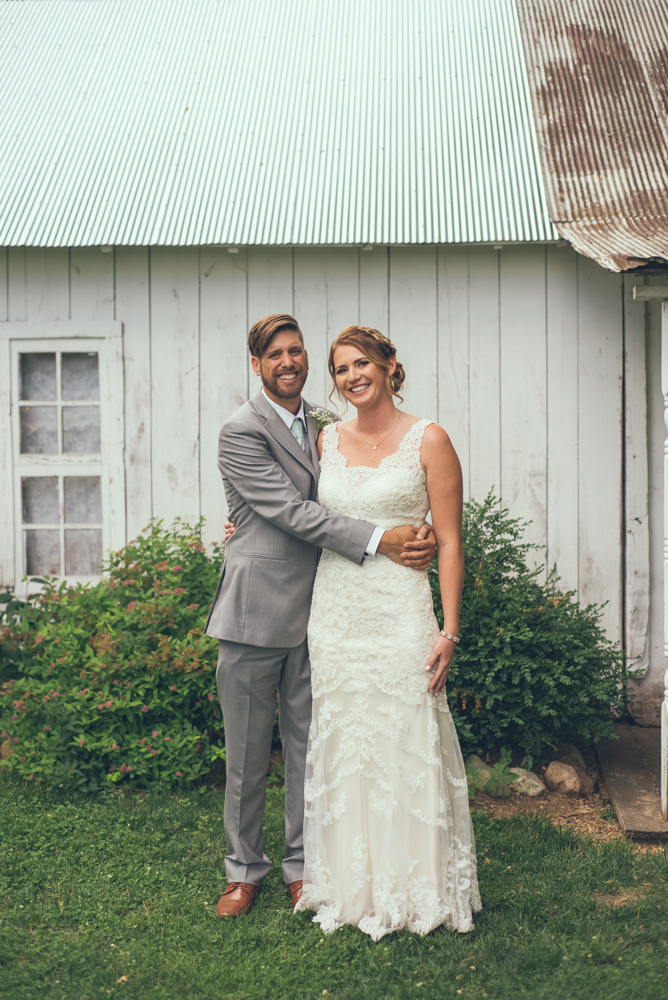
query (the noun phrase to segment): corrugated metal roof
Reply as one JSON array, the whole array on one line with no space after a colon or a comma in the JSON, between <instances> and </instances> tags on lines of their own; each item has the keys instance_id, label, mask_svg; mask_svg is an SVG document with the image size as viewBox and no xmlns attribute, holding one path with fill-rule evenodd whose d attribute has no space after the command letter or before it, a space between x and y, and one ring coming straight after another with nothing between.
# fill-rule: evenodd
<instances>
[{"instance_id":1,"label":"corrugated metal roof","mask_svg":"<svg viewBox=\"0 0 668 1000\"><path fill-rule=\"evenodd\" d=\"M616 272L645 263L647 259L668 258L668 2L659 0L518 0L550 213L561 235L572 242L577 250Z\"/></svg>"},{"instance_id":2,"label":"corrugated metal roof","mask_svg":"<svg viewBox=\"0 0 668 1000\"><path fill-rule=\"evenodd\" d=\"M552 240L558 238L547 211L514 0L98 0L27 1L0 4L0 88L3 95L0 132L0 245L397 244Z\"/></svg>"}]
</instances>

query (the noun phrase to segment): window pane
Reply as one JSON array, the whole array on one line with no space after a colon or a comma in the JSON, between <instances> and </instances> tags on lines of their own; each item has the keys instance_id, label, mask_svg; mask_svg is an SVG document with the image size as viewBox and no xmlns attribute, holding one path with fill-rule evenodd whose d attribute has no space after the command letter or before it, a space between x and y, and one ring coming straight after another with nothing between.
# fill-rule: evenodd
<instances>
[{"instance_id":1,"label":"window pane","mask_svg":"<svg viewBox=\"0 0 668 1000\"><path fill-rule=\"evenodd\" d=\"M26 575L41 575L45 574L54 575L60 574L60 556L59 533L57 529L45 530L25 530L26 542Z\"/></svg>"},{"instance_id":2,"label":"window pane","mask_svg":"<svg viewBox=\"0 0 668 1000\"><path fill-rule=\"evenodd\" d=\"M47 400L56 399L56 368L55 353L22 353L19 357L20 379L20 400Z\"/></svg>"},{"instance_id":3,"label":"window pane","mask_svg":"<svg viewBox=\"0 0 668 1000\"><path fill-rule=\"evenodd\" d=\"M66 477L64 481L65 523L98 523L102 521L100 477Z\"/></svg>"},{"instance_id":4,"label":"window pane","mask_svg":"<svg viewBox=\"0 0 668 1000\"><path fill-rule=\"evenodd\" d=\"M68 400L99 400L98 353L63 353L61 357L62 373L62 398Z\"/></svg>"},{"instance_id":5,"label":"window pane","mask_svg":"<svg viewBox=\"0 0 668 1000\"><path fill-rule=\"evenodd\" d=\"M98 529L65 530L65 571L67 575L99 575L99 568L102 561L102 532Z\"/></svg>"},{"instance_id":6,"label":"window pane","mask_svg":"<svg viewBox=\"0 0 668 1000\"><path fill-rule=\"evenodd\" d=\"M57 407L38 407L20 407L20 449L22 454L57 454Z\"/></svg>"},{"instance_id":7,"label":"window pane","mask_svg":"<svg viewBox=\"0 0 668 1000\"><path fill-rule=\"evenodd\" d=\"M99 407L63 407L63 452L68 453L77 453L98 454L100 450L100 414Z\"/></svg>"},{"instance_id":8,"label":"window pane","mask_svg":"<svg viewBox=\"0 0 668 1000\"><path fill-rule=\"evenodd\" d=\"M22 519L24 523L42 524L51 523L59 524L58 477L27 477L22 479Z\"/></svg>"}]
</instances>

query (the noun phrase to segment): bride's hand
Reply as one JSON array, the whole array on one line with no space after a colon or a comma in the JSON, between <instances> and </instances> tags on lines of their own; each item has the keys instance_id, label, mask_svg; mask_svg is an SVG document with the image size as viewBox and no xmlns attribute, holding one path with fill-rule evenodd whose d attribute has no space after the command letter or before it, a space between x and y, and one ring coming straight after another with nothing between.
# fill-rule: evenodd
<instances>
[{"instance_id":1,"label":"bride's hand","mask_svg":"<svg viewBox=\"0 0 668 1000\"><path fill-rule=\"evenodd\" d=\"M233 522L226 520L224 524L225 532L224 541L227 542L234 532L236 528Z\"/></svg>"},{"instance_id":2,"label":"bride's hand","mask_svg":"<svg viewBox=\"0 0 668 1000\"><path fill-rule=\"evenodd\" d=\"M427 689L431 695L437 695L444 690L455 650L455 642L439 635L434 644L427 660L425 671L435 671Z\"/></svg>"}]
</instances>

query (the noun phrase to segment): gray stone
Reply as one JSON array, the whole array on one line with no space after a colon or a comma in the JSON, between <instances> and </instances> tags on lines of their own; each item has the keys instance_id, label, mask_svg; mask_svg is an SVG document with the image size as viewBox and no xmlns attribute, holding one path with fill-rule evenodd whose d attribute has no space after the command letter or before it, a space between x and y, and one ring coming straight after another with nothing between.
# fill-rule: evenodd
<instances>
[{"instance_id":1,"label":"gray stone","mask_svg":"<svg viewBox=\"0 0 668 1000\"><path fill-rule=\"evenodd\" d=\"M580 795L581 791L581 780L580 775L576 769L570 765L557 761L553 761L548 767L545 773L545 784L550 791L569 796L576 797Z\"/></svg>"},{"instance_id":2,"label":"gray stone","mask_svg":"<svg viewBox=\"0 0 668 1000\"><path fill-rule=\"evenodd\" d=\"M476 772L476 786L481 789L488 780L491 774L491 769L482 760L479 756L472 754L466 759L465 764L467 771L474 768Z\"/></svg>"},{"instance_id":3,"label":"gray stone","mask_svg":"<svg viewBox=\"0 0 668 1000\"><path fill-rule=\"evenodd\" d=\"M487 788L491 772L491 768L484 764L480 757L474 754L469 756L465 761L467 769L472 768L476 770L476 788L495 798L507 798L511 796L510 785L506 784L497 785L493 788Z\"/></svg>"},{"instance_id":4,"label":"gray stone","mask_svg":"<svg viewBox=\"0 0 668 1000\"><path fill-rule=\"evenodd\" d=\"M487 767L482 760L478 755L474 754L470 754L465 760L465 765L468 769L469 766L478 767Z\"/></svg>"},{"instance_id":5,"label":"gray stone","mask_svg":"<svg viewBox=\"0 0 668 1000\"><path fill-rule=\"evenodd\" d=\"M493 788L489 788L488 786L484 786L482 790L491 797L496 798L509 798L511 795L511 784L498 784Z\"/></svg>"},{"instance_id":6,"label":"gray stone","mask_svg":"<svg viewBox=\"0 0 668 1000\"><path fill-rule=\"evenodd\" d=\"M556 762L572 767L578 774L580 781L580 795L591 795L595 790L598 774L589 770L580 751L573 744L565 743L557 747L555 763Z\"/></svg>"},{"instance_id":7,"label":"gray stone","mask_svg":"<svg viewBox=\"0 0 668 1000\"><path fill-rule=\"evenodd\" d=\"M583 757L579 750L572 744L565 743L558 746L556 756L556 760L568 764L573 767L586 773L588 769Z\"/></svg>"},{"instance_id":8,"label":"gray stone","mask_svg":"<svg viewBox=\"0 0 668 1000\"><path fill-rule=\"evenodd\" d=\"M545 787L539 776L520 767L509 768L511 772L518 775L518 779L508 786L511 791L516 793L534 797L538 796L544 793Z\"/></svg>"},{"instance_id":9,"label":"gray stone","mask_svg":"<svg viewBox=\"0 0 668 1000\"><path fill-rule=\"evenodd\" d=\"M592 795L596 788L598 777L598 772L592 773L588 770L584 772L580 772L581 782L581 794L586 795Z\"/></svg>"}]
</instances>

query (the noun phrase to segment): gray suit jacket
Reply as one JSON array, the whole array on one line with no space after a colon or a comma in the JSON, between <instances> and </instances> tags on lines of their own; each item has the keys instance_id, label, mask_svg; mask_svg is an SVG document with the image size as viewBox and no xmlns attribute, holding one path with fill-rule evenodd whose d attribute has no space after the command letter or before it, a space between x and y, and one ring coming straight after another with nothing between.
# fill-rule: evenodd
<instances>
[{"instance_id":1,"label":"gray suit jacket","mask_svg":"<svg viewBox=\"0 0 668 1000\"><path fill-rule=\"evenodd\" d=\"M313 586L320 548L328 548L361 565L374 525L342 515L330 513L315 501L319 474L315 420L307 418L312 406L304 401L308 441L304 450L260 391L224 423L219 438L218 464L223 480L230 518L237 528L227 544L221 576L206 627L208 636L264 647L292 647L301 644L306 634Z\"/></svg>"}]
</instances>

